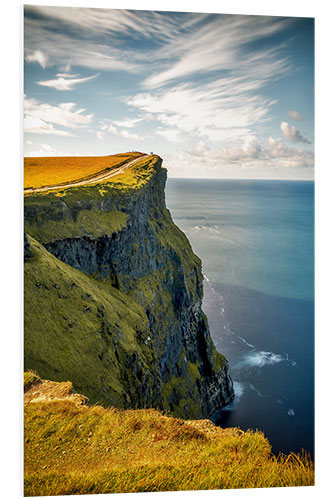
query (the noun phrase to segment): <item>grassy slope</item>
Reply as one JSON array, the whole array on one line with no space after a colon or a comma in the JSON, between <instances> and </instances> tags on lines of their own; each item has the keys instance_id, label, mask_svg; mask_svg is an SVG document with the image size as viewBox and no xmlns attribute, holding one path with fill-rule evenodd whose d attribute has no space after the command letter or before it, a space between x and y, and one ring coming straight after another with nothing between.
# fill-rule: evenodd
<instances>
[{"instance_id":1,"label":"grassy slope","mask_svg":"<svg viewBox=\"0 0 333 500\"><path fill-rule=\"evenodd\" d=\"M114 408L105 409L99 406L87 407L80 399L70 395L71 383L60 384L58 389L50 382L38 385L39 380L36 376L31 386L31 375L27 375L29 382L27 388L25 410L25 496L155 491L190 490L311 485L314 483L313 465L308 458L294 455L275 457L271 454L270 445L261 432L243 432L235 428L221 429L207 420L187 421L166 416L155 410L118 410ZM39 401L30 401L37 396ZM49 388L51 383L52 395Z\"/></svg>"},{"instance_id":2,"label":"grassy slope","mask_svg":"<svg viewBox=\"0 0 333 500\"><path fill-rule=\"evenodd\" d=\"M110 396L123 407L122 375L119 368L123 361L120 357L136 353L146 367L144 359L149 363L150 353L143 340L150 334L147 328L147 319L141 307L129 297L118 290L99 281L69 266L52 256L41 244L30 238L32 257L25 264L25 341L24 352L26 368L34 368L43 376L57 380L71 379L73 383L93 401L101 400L102 383L110 392ZM141 332L142 344L138 345L137 339ZM115 341L117 345L117 359L115 353ZM133 380L133 386L141 382ZM113 335L108 334L111 327Z\"/></svg>"},{"instance_id":3,"label":"grassy slope","mask_svg":"<svg viewBox=\"0 0 333 500\"><path fill-rule=\"evenodd\" d=\"M50 192L46 192L25 196L25 230L31 236L44 244L63 239L86 236L96 238L105 235L110 235L114 232L118 232L126 226L128 216L123 211L115 209L103 212L100 208L105 199L112 198L119 201L119 206L124 202L124 195L136 191L144 186L154 174L159 157L155 156L140 161L121 174L107 180L101 181L94 185L90 185L63 189ZM62 199L66 202L67 210L63 212ZM91 162L90 168L93 169L95 163Z\"/></svg>"},{"instance_id":4,"label":"grassy slope","mask_svg":"<svg viewBox=\"0 0 333 500\"><path fill-rule=\"evenodd\" d=\"M24 188L31 187L37 188L43 186L68 182L83 178L92 174L98 173L106 168L115 168L126 161L138 157L142 153L126 153L108 156L88 157L28 157L24 159Z\"/></svg>"}]
</instances>

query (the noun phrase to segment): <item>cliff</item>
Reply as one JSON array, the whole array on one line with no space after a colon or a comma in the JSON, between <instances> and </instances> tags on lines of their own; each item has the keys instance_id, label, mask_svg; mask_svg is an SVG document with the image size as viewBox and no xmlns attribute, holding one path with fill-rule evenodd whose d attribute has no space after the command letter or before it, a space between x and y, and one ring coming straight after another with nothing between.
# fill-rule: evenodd
<instances>
[{"instance_id":1,"label":"cliff","mask_svg":"<svg viewBox=\"0 0 333 500\"><path fill-rule=\"evenodd\" d=\"M186 237L174 224L165 205L164 191L166 172L159 157L152 156L111 181L25 197L25 230L28 236L25 242L25 369L36 369L43 378L61 381L71 379L76 390L88 396L90 402L100 402L122 408L157 408L185 418L202 418L231 401L234 395L226 359L216 351L211 339L206 318L201 308L202 286L201 262L193 253Z\"/></svg>"}]
</instances>

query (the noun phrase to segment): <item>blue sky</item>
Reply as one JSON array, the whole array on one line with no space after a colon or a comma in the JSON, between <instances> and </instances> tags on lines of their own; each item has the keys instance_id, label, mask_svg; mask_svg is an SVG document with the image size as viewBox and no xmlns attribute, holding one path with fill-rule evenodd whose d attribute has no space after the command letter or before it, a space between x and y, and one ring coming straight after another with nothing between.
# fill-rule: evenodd
<instances>
[{"instance_id":1,"label":"blue sky","mask_svg":"<svg viewBox=\"0 0 333 500\"><path fill-rule=\"evenodd\" d=\"M25 143L24 152L26 156L81 155L104 155L133 150L157 153L162 157L171 177L312 179L314 162L314 21L310 18L273 17L100 9L26 6L24 24Z\"/></svg>"}]
</instances>

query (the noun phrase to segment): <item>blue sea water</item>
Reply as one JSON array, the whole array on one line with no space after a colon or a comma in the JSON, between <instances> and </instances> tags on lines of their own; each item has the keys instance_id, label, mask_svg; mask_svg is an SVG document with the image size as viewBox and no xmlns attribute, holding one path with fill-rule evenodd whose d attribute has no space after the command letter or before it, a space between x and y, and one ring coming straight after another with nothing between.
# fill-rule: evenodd
<instances>
[{"instance_id":1,"label":"blue sea water","mask_svg":"<svg viewBox=\"0 0 333 500\"><path fill-rule=\"evenodd\" d=\"M167 205L176 224L185 232L195 252L202 260L205 279L203 308L207 315L213 340L218 350L228 358L236 394L234 402L221 412L217 419L218 425L262 430L270 441L274 453L306 450L314 456L314 183L309 181L288 181L169 179L167 183Z\"/></svg>"}]
</instances>

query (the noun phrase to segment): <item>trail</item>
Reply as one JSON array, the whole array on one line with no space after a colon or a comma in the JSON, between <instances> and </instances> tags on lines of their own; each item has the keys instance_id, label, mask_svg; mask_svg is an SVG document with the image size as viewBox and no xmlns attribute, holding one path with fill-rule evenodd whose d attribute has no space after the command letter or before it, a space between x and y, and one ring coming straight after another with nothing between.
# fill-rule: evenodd
<instances>
[{"instance_id":1,"label":"trail","mask_svg":"<svg viewBox=\"0 0 333 500\"><path fill-rule=\"evenodd\" d=\"M47 191L80 186L85 185L93 184L97 182L111 178L117 175L122 173L130 167L145 158L148 158L153 155L143 154L143 155L128 162L113 170L108 170L104 169L100 172L97 172L94 176L81 179L74 181L53 185L43 186L38 188L34 188L30 187L24 189L24 194L34 194Z\"/></svg>"}]
</instances>

